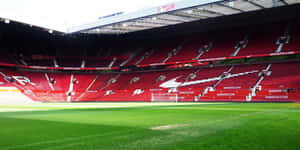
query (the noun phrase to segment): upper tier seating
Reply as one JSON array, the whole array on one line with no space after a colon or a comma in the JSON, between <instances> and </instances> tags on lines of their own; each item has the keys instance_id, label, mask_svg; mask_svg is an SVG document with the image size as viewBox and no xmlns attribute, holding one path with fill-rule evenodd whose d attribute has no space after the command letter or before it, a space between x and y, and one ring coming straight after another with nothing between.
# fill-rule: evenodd
<instances>
[{"instance_id":1,"label":"upper tier seating","mask_svg":"<svg viewBox=\"0 0 300 150\"><path fill-rule=\"evenodd\" d=\"M282 51L295 51L300 50L300 29L299 31L300 22L293 22L290 27L288 35L290 35L290 39L288 44L284 44Z\"/></svg>"},{"instance_id":2,"label":"upper tier seating","mask_svg":"<svg viewBox=\"0 0 300 150\"><path fill-rule=\"evenodd\" d=\"M3 56L0 56L0 63L11 64L15 64L15 61L11 60L8 56L1 55Z\"/></svg>"},{"instance_id":3,"label":"upper tier seating","mask_svg":"<svg viewBox=\"0 0 300 150\"><path fill-rule=\"evenodd\" d=\"M74 58L60 58L56 60L58 65L64 67L80 67L81 65L82 59Z\"/></svg>"},{"instance_id":4,"label":"upper tier seating","mask_svg":"<svg viewBox=\"0 0 300 150\"><path fill-rule=\"evenodd\" d=\"M235 51L235 46L239 41L243 40L243 39L245 35L235 31L230 31L232 32L225 32L215 36L208 38L206 43L212 42L212 46L210 50L202 55L201 54L200 59L208 58L227 57L232 55Z\"/></svg>"},{"instance_id":5,"label":"upper tier seating","mask_svg":"<svg viewBox=\"0 0 300 150\"><path fill-rule=\"evenodd\" d=\"M239 53L238 52L238 56L244 56L254 54L259 54L272 53L276 51L278 47L278 45L276 43L278 37L282 36L285 30L285 24L276 24L272 25L268 24L266 25L259 25L253 26L249 29L244 29L247 30L248 30L248 43L246 47L241 49Z\"/></svg>"},{"instance_id":6,"label":"upper tier seating","mask_svg":"<svg viewBox=\"0 0 300 150\"><path fill-rule=\"evenodd\" d=\"M138 60L139 62L142 58L143 59L148 56L152 54L150 54L151 50L149 49L139 49L137 52L136 51L134 55L131 59L131 60L126 63L127 66L134 65L138 65Z\"/></svg>"},{"instance_id":7,"label":"upper tier seating","mask_svg":"<svg viewBox=\"0 0 300 150\"><path fill-rule=\"evenodd\" d=\"M179 42L175 40L175 41L164 44L160 46L156 47L153 48L153 51L152 55L151 55L143 60L140 64L141 65L155 63L160 63L164 61L164 59L166 59L168 55L168 53L172 51L172 49L176 49L177 47L180 43L181 42Z\"/></svg>"},{"instance_id":8,"label":"upper tier seating","mask_svg":"<svg viewBox=\"0 0 300 150\"><path fill-rule=\"evenodd\" d=\"M54 66L54 64L52 60L29 60L31 61L26 61L26 63L30 66Z\"/></svg>"},{"instance_id":9,"label":"upper tier seating","mask_svg":"<svg viewBox=\"0 0 300 150\"><path fill-rule=\"evenodd\" d=\"M84 60L86 61L86 65L84 66L89 67L108 67L112 60L110 59L96 60L98 59L86 59L88 60Z\"/></svg>"},{"instance_id":10,"label":"upper tier seating","mask_svg":"<svg viewBox=\"0 0 300 150\"><path fill-rule=\"evenodd\" d=\"M192 39L188 39L187 41L183 43L182 48L177 54L172 56L167 62L172 62L179 61L190 60L194 58L199 54L199 50L203 44L203 43L200 37L193 37Z\"/></svg>"},{"instance_id":11,"label":"upper tier seating","mask_svg":"<svg viewBox=\"0 0 300 150\"><path fill-rule=\"evenodd\" d=\"M146 65L155 63L185 61L195 59L195 58L200 59L222 57L227 57L232 55L236 50L237 43L243 40L247 39L247 43L246 47L240 49L236 56L244 56L256 54L264 54L273 53L277 50L279 45L275 43L280 37L284 36L288 26L288 22L282 23L263 24L255 25L251 25L244 27L234 28L218 31L211 31L204 33L200 33L196 35L191 35L187 36L155 43L146 44L137 49L136 55L128 62L124 65ZM81 54L80 49L76 49L74 55L76 56L55 56L35 55L35 58L21 55L14 55L15 59L2 55L0 59L0 63L13 64L31 65L38 66L54 66L54 60L56 60L57 65L60 67L81 67L83 63L85 67L118 67L129 58L128 51L121 50L121 48L119 49L110 50L104 57L96 57L76 55L76 53ZM290 38L289 42L283 46L282 51L293 51L300 50L300 31L297 27L300 25L299 21L293 21L290 26L287 34ZM211 43L211 48L200 56L198 51ZM175 49L177 53L173 53ZM111 63L115 60L113 64Z\"/></svg>"}]
</instances>

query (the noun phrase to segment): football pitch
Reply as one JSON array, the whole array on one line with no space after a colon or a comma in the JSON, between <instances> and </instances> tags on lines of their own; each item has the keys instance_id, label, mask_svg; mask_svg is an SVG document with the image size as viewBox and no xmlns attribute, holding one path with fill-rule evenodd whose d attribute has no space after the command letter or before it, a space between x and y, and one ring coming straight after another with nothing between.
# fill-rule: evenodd
<instances>
[{"instance_id":1,"label":"football pitch","mask_svg":"<svg viewBox=\"0 0 300 150\"><path fill-rule=\"evenodd\" d=\"M45 103L47 104L0 105L0 150L192 150L295 150L300 150L300 104L294 103L176 103L73 103L69 104L65 103Z\"/></svg>"}]
</instances>

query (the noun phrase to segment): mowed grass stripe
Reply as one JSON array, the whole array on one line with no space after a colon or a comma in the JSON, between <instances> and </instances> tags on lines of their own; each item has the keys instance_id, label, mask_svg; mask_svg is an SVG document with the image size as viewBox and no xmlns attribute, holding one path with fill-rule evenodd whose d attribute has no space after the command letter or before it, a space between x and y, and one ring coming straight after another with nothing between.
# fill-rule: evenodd
<instances>
[{"instance_id":1,"label":"mowed grass stripe","mask_svg":"<svg viewBox=\"0 0 300 150\"><path fill-rule=\"evenodd\" d=\"M146 138L142 138L135 140L129 141L131 142L121 144L117 146L113 146L107 149L133 149L131 148L140 149L153 149L166 148L166 145L174 145L174 144L183 142L186 139L190 139L194 140L194 138L202 138L200 137L211 135L218 134L227 130L231 130L233 128L242 127L240 126L245 125L245 121L244 120L239 120L240 118L241 117L245 117L246 116L244 116L236 117L228 118L220 120L216 120L199 125L200 124L193 124L191 125L187 128L178 128L160 136L154 136ZM79 142L81 143L77 143L67 144L62 146L58 146L50 148L51 149L62 149L76 145L81 145L85 147L89 147L89 144L85 142ZM203 131L199 132L194 132L198 130L200 129ZM261 112L264 114L270 112ZM218 125L214 124L216 123L220 123ZM165 140L167 139L173 139L171 140ZM254 115L256 114L251 113ZM236 122L237 120L240 121ZM216 125L214 126L211 125Z\"/></svg>"},{"instance_id":2,"label":"mowed grass stripe","mask_svg":"<svg viewBox=\"0 0 300 150\"><path fill-rule=\"evenodd\" d=\"M0 117L1 120L5 119L8 123L5 124L11 124L15 122L23 123L23 125L13 124L11 128L7 127L7 130L1 130L0 135L2 135L0 145L0 150L9 149L39 149L47 147L54 147L59 145L63 145L73 143L77 143L83 141L88 141L92 139L107 139L107 137L112 137L120 135L125 135L131 133L134 131L146 130L145 129L131 128L119 126L92 125L71 123L40 120L24 119L6 118Z\"/></svg>"},{"instance_id":3,"label":"mowed grass stripe","mask_svg":"<svg viewBox=\"0 0 300 150\"><path fill-rule=\"evenodd\" d=\"M17 145L5 147L0 148L0 150L8 150L22 148L27 148L40 145L48 144L52 144L67 143L72 142L70 143L78 142L78 141L86 139L86 140L92 138L96 138L114 135L115 134L124 134L131 131L115 132L112 131L112 132L104 134L87 135L83 136L75 137L67 137L62 139L56 140L43 141L34 143L25 144L21 145ZM74 145L76 145L75 143Z\"/></svg>"}]
</instances>

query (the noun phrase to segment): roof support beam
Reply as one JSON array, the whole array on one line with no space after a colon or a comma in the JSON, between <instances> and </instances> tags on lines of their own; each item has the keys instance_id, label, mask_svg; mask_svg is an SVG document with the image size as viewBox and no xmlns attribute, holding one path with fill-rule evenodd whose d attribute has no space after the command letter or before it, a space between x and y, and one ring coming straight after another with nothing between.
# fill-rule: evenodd
<instances>
[{"instance_id":1,"label":"roof support beam","mask_svg":"<svg viewBox=\"0 0 300 150\"><path fill-rule=\"evenodd\" d=\"M127 26L126 28L118 27L106 28L102 28L104 29L117 30L131 32L129 31L133 31L136 29L131 29ZM100 28L100 30L101 30L101 29Z\"/></svg>"},{"instance_id":2,"label":"roof support beam","mask_svg":"<svg viewBox=\"0 0 300 150\"><path fill-rule=\"evenodd\" d=\"M172 15L179 17L184 18L184 21L181 22L185 22L190 21L196 19L201 19L196 17L195 17L191 15L189 16L182 13L172 13ZM188 18L189 17L191 18Z\"/></svg>"},{"instance_id":3,"label":"roof support beam","mask_svg":"<svg viewBox=\"0 0 300 150\"><path fill-rule=\"evenodd\" d=\"M204 10L198 9L193 9L191 10L197 14L197 15L207 18L214 16L219 16L219 14L209 12ZM203 13L206 13L206 15L203 15Z\"/></svg>"},{"instance_id":4,"label":"roof support beam","mask_svg":"<svg viewBox=\"0 0 300 150\"><path fill-rule=\"evenodd\" d=\"M285 5L290 5L284 0L279 0Z\"/></svg>"},{"instance_id":5,"label":"roof support beam","mask_svg":"<svg viewBox=\"0 0 300 150\"><path fill-rule=\"evenodd\" d=\"M223 13L214 11L201 8L200 6L198 9L205 12L215 14L219 16L222 16L226 14Z\"/></svg>"},{"instance_id":6,"label":"roof support beam","mask_svg":"<svg viewBox=\"0 0 300 150\"><path fill-rule=\"evenodd\" d=\"M215 5L217 5L231 9L237 11L241 12L245 12L246 11L233 7L223 4L219 3L217 4Z\"/></svg>"},{"instance_id":7,"label":"roof support beam","mask_svg":"<svg viewBox=\"0 0 300 150\"><path fill-rule=\"evenodd\" d=\"M173 15L181 17L184 17L188 19L189 20L191 20L187 18L200 19L206 18L208 17L198 15L194 13L188 14L189 13L178 12L174 12Z\"/></svg>"},{"instance_id":8,"label":"roof support beam","mask_svg":"<svg viewBox=\"0 0 300 150\"><path fill-rule=\"evenodd\" d=\"M162 21L172 22L169 24L172 24L181 23L182 21L174 19L165 18L159 17L156 18L159 20L164 20Z\"/></svg>"},{"instance_id":9,"label":"roof support beam","mask_svg":"<svg viewBox=\"0 0 300 150\"><path fill-rule=\"evenodd\" d=\"M145 28L149 28L158 27L156 26L150 26L144 25L134 24L130 24L127 26L132 27Z\"/></svg>"},{"instance_id":10,"label":"roof support beam","mask_svg":"<svg viewBox=\"0 0 300 150\"><path fill-rule=\"evenodd\" d=\"M154 20L152 21L154 22L152 22L145 20L135 20L135 22L140 23L150 24L155 25L160 25L164 26L165 25L169 25L165 23L160 23Z\"/></svg>"},{"instance_id":11,"label":"roof support beam","mask_svg":"<svg viewBox=\"0 0 300 150\"><path fill-rule=\"evenodd\" d=\"M131 31L118 30L106 29L108 28L104 29L102 27L102 29L98 31L92 30L85 32L88 33L126 33Z\"/></svg>"},{"instance_id":12,"label":"roof support beam","mask_svg":"<svg viewBox=\"0 0 300 150\"><path fill-rule=\"evenodd\" d=\"M249 3L262 9L266 8L265 7L259 4L258 4L251 0L244 0Z\"/></svg>"},{"instance_id":13,"label":"roof support beam","mask_svg":"<svg viewBox=\"0 0 300 150\"><path fill-rule=\"evenodd\" d=\"M180 16L173 13L169 13L167 14L159 15L163 18L175 20L179 22L185 22L191 20L191 18L184 16Z\"/></svg>"}]
</instances>

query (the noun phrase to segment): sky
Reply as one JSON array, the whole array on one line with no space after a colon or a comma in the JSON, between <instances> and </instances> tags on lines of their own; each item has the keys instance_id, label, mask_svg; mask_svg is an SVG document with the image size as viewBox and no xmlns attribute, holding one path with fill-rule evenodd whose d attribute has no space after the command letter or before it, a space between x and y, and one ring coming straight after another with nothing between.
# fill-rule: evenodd
<instances>
[{"instance_id":1,"label":"sky","mask_svg":"<svg viewBox=\"0 0 300 150\"><path fill-rule=\"evenodd\" d=\"M136 11L142 9L158 6L181 0L0 0L0 17L18 21L55 30L65 32L69 26L70 27L80 25L97 20L99 17L119 12L127 13Z\"/></svg>"}]
</instances>

